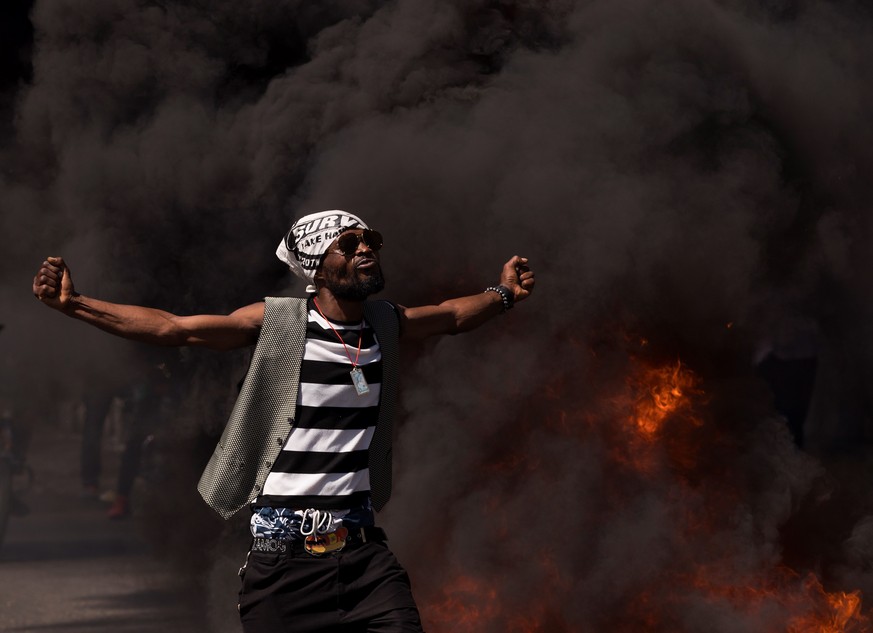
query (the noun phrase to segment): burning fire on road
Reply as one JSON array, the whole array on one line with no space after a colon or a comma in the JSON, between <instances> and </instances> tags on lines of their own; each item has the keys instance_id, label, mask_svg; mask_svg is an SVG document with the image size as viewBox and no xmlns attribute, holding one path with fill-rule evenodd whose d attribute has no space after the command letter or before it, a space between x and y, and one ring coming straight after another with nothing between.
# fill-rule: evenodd
<instances>
[{"instance_id":1,"label":"burning fire on road","mask_svg":"<svg viewBox=\"0 0 873 633\"><path fill-rule=\"evenodd\" d=\"M552 410L540 428L512 429L520 435L528 434L522 449L484 465L490 483L472 496L483 501L490 519L486 530L467 527L461 538L471 543L447 543L453 557L443 584L427 588L421 609L429 631L466 633L496 631L524 633L680 631L759 631L763 633L859 633L873 630L859 590L824 586L817 569L792 569L781 560L778 526L792 508L773 508L773 491L787 484L786 471L814 472L811 459L793 446L778 417L730 425L718 411L720 395L711 393L705 380L683 362L654 363L644 357L627 356L627 374L588 408ZM578 498L567 498L555 515L526 501L531 481L543 499L553 499L556 487L565 492L577 485ZM570 447L588 467L577 469L563 457ZM803 495L803 484L795 481L789 496ZM552 393L554 403L566 403L566 398ZM597 485L585 484L584 476L593 477Z\"/></svg>"}]
</instances>

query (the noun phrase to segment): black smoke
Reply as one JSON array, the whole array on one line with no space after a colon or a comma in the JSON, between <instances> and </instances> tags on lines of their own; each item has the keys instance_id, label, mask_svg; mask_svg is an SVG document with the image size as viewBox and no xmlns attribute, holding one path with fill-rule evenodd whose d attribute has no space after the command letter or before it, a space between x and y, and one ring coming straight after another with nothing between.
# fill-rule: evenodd
<instances>
[{"instance_id":1,"label":"black smoke","mask_svg":"<svg viewBox=\"0 0 873 633\"><path fill-rule=\"evenodd\" d=\"M643 594L655 601L663 630L758 631L785 624L783 612L751 615L729 603L714 605L695 593L683 603L651 590L660 574L673 576L722 547L736 554L718 568L730 573L789 564L800 574L817 571L830 591L861 589L871 600L869 495L863 486L870 443L870 204L873 17L866 3L769 0L435 2L431 0L225 3L35 1L29 15L33 33L15 45L19 57L3 85L0 193L4 247L0 272L5 384L20 384L32 402L64 382L58 375L124 367L132 348L51 314L29 297L28 282L45 254L64 255L82 292L184 313L228 311L272 293L300 292L272 253L295 215L328 208L348 208L385 235L386 296L409 306L478 291L496 281L502 263L516 252L530 258L540 284L533 298L479 332L410 349L404 423L396 448L398 489L383 519L425 602L438 602L459 569L474 570L499 592L501 608L478 630L502 630L528 616L544 630L620 630L642 626L622 609ZM657 365L679 361L699 375L708 404L697 443L702 463L635 480L608 456L623 438L608 430L637 362ZM791 437L753 363L778 347L797 349L813 339L818 358L817 379L802 437ZM172 352L192 381L181 428L188 438L216 435L245 357ZM681 537L688 485L696 496L696 510L719 514L721 529L696 539ZM232 606L235 557L215 570L214 599ZM38 379L46 363L60 369L49 384ZM733 503L710 501L727 493Z\"/></svg>"}]
</instances>

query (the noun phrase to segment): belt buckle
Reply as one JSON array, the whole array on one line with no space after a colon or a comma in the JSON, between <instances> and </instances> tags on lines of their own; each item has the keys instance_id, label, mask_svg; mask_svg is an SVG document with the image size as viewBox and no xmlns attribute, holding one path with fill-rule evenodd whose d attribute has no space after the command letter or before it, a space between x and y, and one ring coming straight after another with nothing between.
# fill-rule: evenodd
<instances>
[{"instance_id":1,"label":"belt buckle","mask_svg":"<svg viewBox=\"0 0 873 633\"><path fill-rule=\"evenodd\" d=\"M315 557L342 550L345 547L348 530L344 527L339 527L334 532L323 534L306 536L304 543L304 550L309 554Z\"/></svg>"}]
</instances>

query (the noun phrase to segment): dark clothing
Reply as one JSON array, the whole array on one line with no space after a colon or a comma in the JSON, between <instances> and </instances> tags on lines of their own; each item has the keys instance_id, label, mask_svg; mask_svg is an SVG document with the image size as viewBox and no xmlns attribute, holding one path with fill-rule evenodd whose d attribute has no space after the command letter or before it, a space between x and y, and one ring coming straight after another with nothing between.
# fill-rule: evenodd
<instances>
[{"instance_id":1,"label":"dark clothing","mask_svg":"<svg viewBox=\"0 0 873 633\"><path fill-rule=\"evenodd\" d=\"M244 633L309 633L331 631L342 633L422 633L422 627L407 574L384 542L369 542L354 548L318 557L290 549L286 552L251 552L242 579L240 594L240 613Z\"/></svg>"}]
</instances>

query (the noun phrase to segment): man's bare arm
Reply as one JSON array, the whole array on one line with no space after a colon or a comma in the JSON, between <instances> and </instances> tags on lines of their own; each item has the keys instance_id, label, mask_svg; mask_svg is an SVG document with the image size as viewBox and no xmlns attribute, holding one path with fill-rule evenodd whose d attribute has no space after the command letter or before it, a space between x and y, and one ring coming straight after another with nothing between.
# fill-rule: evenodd
<instances>
[{"instance_id":1,"label":"man's bare arm","mask_svg":"<svg viewBox=\"0 0 873 633\"><path fill-rule=\"evenodd\" d=\"M405 308L400 305L402 330L404 339L417 339L435 335L454 334L472 330L504 311L503 298L496 292L484 292L479 294L451 299L436 305ZM499 283L511 292L515 303L525 300L532 293L535 283L534 273L530 269L526 258L515 256L504 264Z\"/></svg>"},{"instance_id":2,"label":"man's bare arm","mask_svg":"<svg viewBox=\"0 0 873 633\"><path fill-rule=\"evenodd\" d=\"M70 271L61 257L48 257L33 280L33 293L43 303L69 316L76 318L117 336L142 342L166 346L201 346L213 349L232 349L256 343L263 319L264 303L256 303L242 308L228 315L210 315L178 316L165 311L146 307L111 303L79 294L75 292Z\"/></svg>"}]
</instances>

